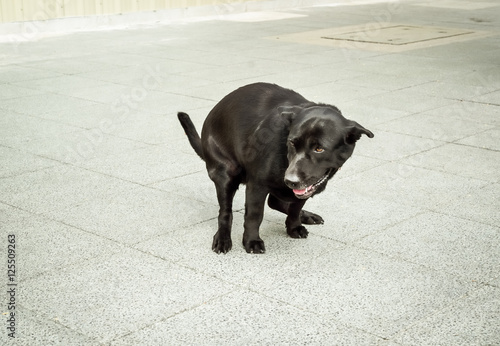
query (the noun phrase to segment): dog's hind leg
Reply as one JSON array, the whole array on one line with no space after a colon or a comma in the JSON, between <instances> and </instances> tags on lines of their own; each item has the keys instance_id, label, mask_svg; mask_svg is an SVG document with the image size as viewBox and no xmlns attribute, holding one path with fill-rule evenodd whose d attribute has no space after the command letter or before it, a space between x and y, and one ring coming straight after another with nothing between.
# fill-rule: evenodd
<instances>
[{"instance_id":1,"label":"dog's hind leg","mask_svg":"<svg viewBox=\"0 0 500 346\"><path fill-rule=\"evenodd\" d=\"M240 183L240 179L239 176L231 176L225 171L217 171L210 174L210 178L214 181L217 193L217 197L219 205L218 226L218 230L213 238L212 250L217 253L227 253L232 247L231 232L233 215L232 211L233 199Z\"/></svg>"},{"instance_id":2,"label":"dog's hind leg","mask_svg":"<svg viewBox=\"0 0 500 346\"><path fill-rule=\"evenodd\" d=\"M289 210L291 203L285 202L282 201L272 195L270 195L268 199L268 205L273 209L281 212L289 216ZM300 210L300 220L302 224L322 224L325 222L321 216L305 210Z\"/></svg>"}]
</instances>

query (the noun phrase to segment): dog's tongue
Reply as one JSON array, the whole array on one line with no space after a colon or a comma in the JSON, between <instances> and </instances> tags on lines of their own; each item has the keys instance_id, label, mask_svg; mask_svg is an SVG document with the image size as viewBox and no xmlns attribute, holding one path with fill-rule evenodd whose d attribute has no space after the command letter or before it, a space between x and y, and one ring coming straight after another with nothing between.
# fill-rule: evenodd
<instances>
[{"instance_id":1,"label":"dog's tongue","mask_svg":"<svg viewBox=\"0 0 500 346\"><path fill-rule=\"evenodd\" d=\"M305 189L293 189L294 194L298 195L302 195L306 193L308 193L306 192L312 188L312 185L310 186Z\"/></svg>"}]
</instances>

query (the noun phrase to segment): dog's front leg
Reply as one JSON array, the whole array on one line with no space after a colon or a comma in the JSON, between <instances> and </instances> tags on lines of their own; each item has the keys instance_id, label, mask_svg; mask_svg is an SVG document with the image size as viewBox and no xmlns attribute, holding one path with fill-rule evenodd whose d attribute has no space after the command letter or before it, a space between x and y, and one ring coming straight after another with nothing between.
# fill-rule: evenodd
<instances>
[{"instance_id":1,"label":"dog's front leg","mask_svg":"<svg viewBox=\"0 0 500 346\"><path fill-rule=\"evenodd\" d=\"M290 204L288 210L288 216L285 223L287 232L290 237L295 238L307 238L309 232L307 230L302 224L301 217L301 212L306 200L299 200Z\"/></svg>"},{"instance_id":2,"label":"dog's front leg","mask_svg":"<svg viewBox=\"0 0 500 346\"><path fill-rule=\"evenodd\" d=\"M268 192L264 187L255 184L249 183L246 188L246 196L245 211L244 224L243 245L248 253L265 253L265 248L263 240L259 237L259 228L262 222L265 202Z\"/></svg>"}]
</instances>

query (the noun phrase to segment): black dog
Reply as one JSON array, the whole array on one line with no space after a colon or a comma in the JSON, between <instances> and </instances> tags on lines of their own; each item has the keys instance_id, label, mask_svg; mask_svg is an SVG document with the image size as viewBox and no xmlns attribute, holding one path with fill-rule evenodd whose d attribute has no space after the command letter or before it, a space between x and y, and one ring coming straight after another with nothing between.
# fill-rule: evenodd
<instances>
[{"instance_id":1,"label":"black dog","mask_svg":"<svg viewBox=\"0 0 500 346\"><path fill-rule=\"evenodd\" d=\"M219 205L218 230L213 239L212 249L217 253L226 253L231 249L232 205L234 195L240 184L246 184L246 195L243 244L247 252L262 253L266 250L258 229L262 221L266 197L269 195L268 203L270 207L286 214L286 231L292 238L307 238L308 232L302 224L320 224L324 222L320 216L301 209L308 198L323 191L328 181L352 154L357 140L364 134L372 139L373 133L355 122L344 118L336 106L310 102L296 92L273 84L256 83L239 88L222 99L210 112L204 123L201 139L187 113L178 112L178 117L196 153L205 161L209 176L215 183Z\"/></svg>"}]
</instances>

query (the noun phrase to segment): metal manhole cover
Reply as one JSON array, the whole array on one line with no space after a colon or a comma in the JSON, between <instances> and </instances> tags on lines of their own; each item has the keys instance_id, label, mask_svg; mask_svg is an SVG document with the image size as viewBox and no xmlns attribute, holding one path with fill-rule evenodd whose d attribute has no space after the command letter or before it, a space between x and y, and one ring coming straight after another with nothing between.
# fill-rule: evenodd
<instances>
[{"instance_id":1,"label":"metal manhole cover","mask_svg":"<svg viewBox=\"0 0 500 346\"><path fill-rule=\"evenodd\" d=\"M429 7L450 9L469 10L474 10L490 8L499 6L500 4L491 2L472 1L454 0L442 0L438 1L429 1L421 3L411 4L414 6L420 6Z\"/></svg>"},{"instance_id":2,"label":"metal manhole cover","mask_svg":"<svg viewBox=\"0 0 500 346\"><path fill-rule=\"evenodd\" d=\"M455 28L410 25L401 23L387 23L373 22L361 25L331 28L287 34L277 36L265 37L270 39L305 44L310 44L334 47L345 49L358 49L387 52L399 52L436 46L486 37L497 34L493 32Z\"/></svg>"},{"instance_id":3,"label":"metal manhole cover","mask_svg":"<svg viewBox=\"0 0 500 346\"><path fill-rule=\"evenodd\" d=\"M465 35L473 33L472 31L466 31L458 29L442 28L401 25L396 25L394 26L384 27L377 30L366 30L354 31L325 36L322 36L323 39L351 41L380 44L395 45L404 45L427 41L453 37L461 35Z\"/></svg>"}]
</instances>

